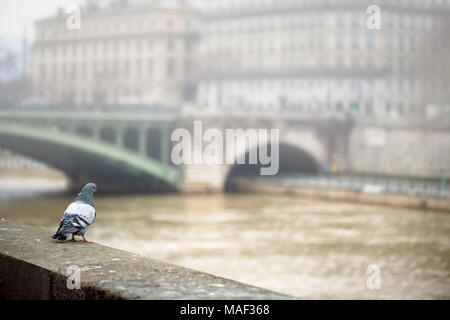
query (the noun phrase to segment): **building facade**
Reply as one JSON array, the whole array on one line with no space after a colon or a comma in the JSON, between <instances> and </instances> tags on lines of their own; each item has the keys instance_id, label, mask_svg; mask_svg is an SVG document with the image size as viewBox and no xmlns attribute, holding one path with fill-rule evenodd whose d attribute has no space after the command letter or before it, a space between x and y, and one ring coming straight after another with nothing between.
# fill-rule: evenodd
<instances>
[{"instance_id":1,"label":"building facade","mask_svg":"<svg viewBox=\"0 0 450 320\"><path fill-rule=\"evenodd\" d=\"M349 113L362 116L402 117L406 114L422 114L427 104L448 104L450 100L449 90L450 52L447 37L450 18L450 1L442 0L416 1L314 0L210 0L203 3L205 22L199 54L201 62L198 86L198 102L201 107L211 110L231 110L254 112L339 113ZM381 28L370 30L367 25L367 7L375 3L380 8Z\"/></svg>"},{"instance_id":2,"label":"building facade","mask_svg":"<svg viewBox=\"0 0 450 320\"><path fill-rule=\"evenodd\" d=\"M81 11L81 29L69 29L66 23L69 15L61 12L57 16L36 22L36 40L33 52L33 82L36 95L53 105L78 106L127 104L151 104L172 107L179 106L181 102L192 99L192 85L189 77L194 56L195 34L198 22L198 13L181 1L115 1L104 4L104 1L91 1Z\"/></svg>"},{"instance_id":3,"label":"building facade","mask_svg":"<svg viewBox=\"0 0 450 320\"><path fill-rule=\"evenodd\" d=\"M398 118L413 114L423 116L428 106L448 106L450 99L450 51L447 39L450 28L450 0L420 0L412 1L390 0L233 0L147 1L143 0L115 1L90 1L81 13L81 30L71 30L66 27L67 13L36 22L36 41L33 54L33 75L36 94L52 104L83 106L125 104L153 104L178 108L190 102L198 109L210 112L283 112L329 114L347 114ZM367 7L374 4L380 7L380 29L371 30L367 26Z\"/></svg>"}]
</instances>

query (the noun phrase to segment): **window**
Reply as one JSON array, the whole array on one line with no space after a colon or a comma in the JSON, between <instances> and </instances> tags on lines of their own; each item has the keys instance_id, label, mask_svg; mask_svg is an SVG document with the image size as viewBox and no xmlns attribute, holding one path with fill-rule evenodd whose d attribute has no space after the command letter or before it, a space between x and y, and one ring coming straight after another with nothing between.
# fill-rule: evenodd
<instances>
[{"instance_id":1,"label":"window","mask_svg":"<svg viewBox=\"0 0 450 320\"><path fill-rule=\"evenodd\" d=\"M343 36L339 34L340 35L337 35L336 41L336 45L337 49L343 49L344 45L343 44Z\"/></svg>"},{"instance_id":2,"label":"window","mask_svg":"<svg viewBox=\"0 0 450 320\"><path fill-rule=\"evenodd\" d=\"M186 59L184 63L184 70L185 74L189 76L189 75L191 71L192 66L191 61L190 59Z\"/></svg>"},{"instance_id":3,"label":"window","mask_svg":"<svg viewBox=\"0 0 450 320\"><path fill-rule=\"evenodd\" d=\"M130 72L129 63L128 61L124 61L123 64L123 72L125 76L129 76Z\"/></svg>"},{"instance_id":4,"label":"window","mask_svg":"<svg viewBox=\"0 0 450 320\"><path fill-rule=\"evenodd\" d=\"M368 35L366 39L367 43L366 41L367 49L372 50L370 49L374 49L374 40L373 35Z\"/></svg>"},{"instance_id":5,"label":"window","mask_svg":"<svg viewBox=\"0 0 450 320\"><path fill-rule=\"evenodd\" d=\"M398 113L400 116L403 115L404 111L404 107L402 103L400 102L398 105Z\"/></svg>"},{"instance_id":6,"label":"window","mask_svg":"<svg viewBox=\"0 0 450 320\"><path fill-rule=\"evenodd\" d=\"M172 52L174 47L174 43L173 39L169 39L167 45L167 50L170 52Z\"/></svg>"},{"instance_id":7,"label":"window","mask_svg":"<svg viewBox=\"0 0 450 320\"><path fill-rule=\"evenodd\" d=\"M337 25L341 27L344 26L344 18L342 14L338 13L337 16Z\"/></svg>"},{"instance_id":8,"label":"window","mask_svg":"<svg viewBox=\"0 0 450 320\"><path fill-rule=\"evenodd\" d=\"M392 103L388 102L386 104L386 113L388 116L391 112L391 104Z\"/></svg>"},{"instance_id":9,"label":"window","mask_svg":"<svg viewBox=\"0 0 450 320\"><path fill-rule=\"evenodd\" d=\"M141 71L142 73L141 64L141 60L139 59L137 60L136 61L136 75L139 79L141 76Z\"/></svg>"},{"instance_id":10,"label":"window","mask_svg":"<svg viewBox=\"0 0 450 320\"><path fill-rule=\"evenodd\" d=\"M115 61L114 62L112 72L113 75L116 76L118 75L119 63L117 60Z\"/></svg>"},{"instance_id":11,"label":"window","mask_svg":"<svg viewBox=\"0 0 450 320\"><path fill-rule=\"evenodd\" d=\"M86 62L82 62L81 65L80 75L83 79L85 77L86 73Z\"/></svg>"},{"instance_id":12,"label":"window","mask_svg":"<svg viewBox=\"0 0 450 320\"><path fill-rule=\"evenodd\" d=\"M352 16L352 25L354 26L358 26L359 22L359 17L357 15L353 15L355 16Z\"/></svg>"},{"instance_id":13,"label":"window","mask_svg":"<svg viewBox=\"0 0 450 320\"><path fill-rule=\"evenodd\" d=\"M191 46L192 48L191 43L192 42L188 39L186 39L185 42L185 49L186 53L192 52L191 51Z\"/></svg>"},{"instance_id":14,"label":"window","mask_svg":"<svg viewBox=\"0 0 450 320\"><path fill-rule=\"evenodd\" d=\"M138 38L138 40L136 40L136 51L139 52L140 52L141 48L141 42Z\"/></svg>"},{"instance_id":15,"label":"window","mask_svg":"<svg viewBox=\"0 0 450 320\"><path fill-rule=\"evenodd\" d=\"M62 74L62 77L66 77L67 71L67 66L68 65L64 64L62 66L62 72L61 70Z\"/></svg>"},{"instance_id":16,"label":"window","mask_svg":"<svg viewBox=\"0 0 450 320\"><path fill-rule=\"evenodd\" d=\"M353 35L352 42L352 48L354 49L358 49L359 47L359 40L357 35Z\"/></svg>"},{"instance_id":17,"label":"window","mask_svg":"<svg viewBox=\"0 0 450 320\"><path fill-rule=\"evenodd\" d=\"M40 67L40 76L43 81L45 80L45 68L44 64L41 64Z\"/></svg>"},{"instance_id":18,"label":"window","mask_svg":"<svg viewBox=\"0 0 450 320\"><path fill-rule=\"evenodd\" d=\"M399 50L404 50L404 40L403 36L399 36L398 39L398 46Z\"/></svg>"},{"instance_id":19,"label":"window","mask_svg":"<svg viewBox=\"0 0 450 320\"><path fill-rule=\"evenodd\" d=\"M147 68L148 72L148 76L150 79L153 78L153 59L149 59L148 62L148 66Z\"/></svg>"}]
</instances>

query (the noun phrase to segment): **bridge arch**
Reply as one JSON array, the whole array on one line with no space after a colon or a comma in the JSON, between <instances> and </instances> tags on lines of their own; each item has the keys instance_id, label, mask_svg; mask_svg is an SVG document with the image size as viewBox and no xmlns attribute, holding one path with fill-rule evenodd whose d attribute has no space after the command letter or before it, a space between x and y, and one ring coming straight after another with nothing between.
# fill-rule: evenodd
<instances>
[{"instance_id":1,"label":"bridge arch","mask_svg":"<svg viewBox=\"0 0 450 320\"><path fill-rule=\"evenodd\" d=\"M77 188L82 184L90 180L98 181L99 187L106 191L124 191L123 188L149 190L176 190L180 179L180 170L154 158L134 152L125 149L93 138L68 132L63 132L49 128L30 127L19 124L1 124L0 129L0 146L10 150L48 164L64 172L75 183Z\"/></svg>"},{"instance_id":2,"label":"bridge arch","mask_svg":"<svg viewBox=\"0 0 450 320\"><path fill-rule=\"evenodd\" d=\"M328 158L327 153L326 142L318 135L316 131L311 128L297 128L293 127L295 128L290 128L281 132L280 141L287 145L291 145L300 149L306 152L314 158L316 162L322 165L326 163Z\"/></svg>"},{"instance_id":3,"label":"bridge arch","mask_svg":"<svg viewBox=\"0 0 450 320\"><path fill-rule=\"evenodd\" d=\"M285 142L278 143L279 154L278 161L279 161L278 172L274 175L275 177L290 176L297 174L300 175L318 175L322 170L322 164L312 153L299 146ZM249 147L244 154L238 156L243 160L244 164L237 164L236 160L234 165L231 165L227 168L225 176L225 188L229 188L229 184L234 178L241 177L257 177L261 176L261 168L269 166L261 164L258 157L258 164L250 164L249 159L250 152L258 152L261 145ZM267 149L270 151L272 147L272 142L267 141ZM272 161L276 159L276 157L272 157ZM272 176L265 176L269 178L274 176Z\"/></svg>"}]
</instances>

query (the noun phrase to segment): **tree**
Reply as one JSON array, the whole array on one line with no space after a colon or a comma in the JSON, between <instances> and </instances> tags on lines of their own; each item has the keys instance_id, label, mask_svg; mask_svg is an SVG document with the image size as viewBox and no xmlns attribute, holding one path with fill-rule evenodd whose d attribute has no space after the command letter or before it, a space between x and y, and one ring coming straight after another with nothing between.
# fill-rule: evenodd
<instances>
[{"instance_id":1,"label":"tree","mask_svg":"<svg viewBox=\"0 0 450 320\"><path fill-rule=\"evenodd\" d=\"M18 58L17 54L10 50L0 39L0 108L10 108L19 105L24 98L29 95L30 89L29 79L27 78L19 72L18 62Z\"/></svg>"}]
</instances>

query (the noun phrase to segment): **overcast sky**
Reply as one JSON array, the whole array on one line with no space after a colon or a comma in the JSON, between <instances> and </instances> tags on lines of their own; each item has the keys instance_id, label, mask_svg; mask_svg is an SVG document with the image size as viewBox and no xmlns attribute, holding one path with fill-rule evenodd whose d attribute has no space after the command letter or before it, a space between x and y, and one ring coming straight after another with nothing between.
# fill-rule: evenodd
<instances>
[{"instance_id":1,"label":"overcast sky","mask_svg":"<svg viewBox=\"0 0 450 320\"><path fill-rule=\"evenodd\" d=\"M29 40L34 38L33 22L38 19L50 16L56 13L58 7L66 8L68 6L72 4L78 5L86 1L81 0L0 0L0 39L16 40L21 38L23 34L23 27L27 27Z\"/></svg>"}]
</instances>

